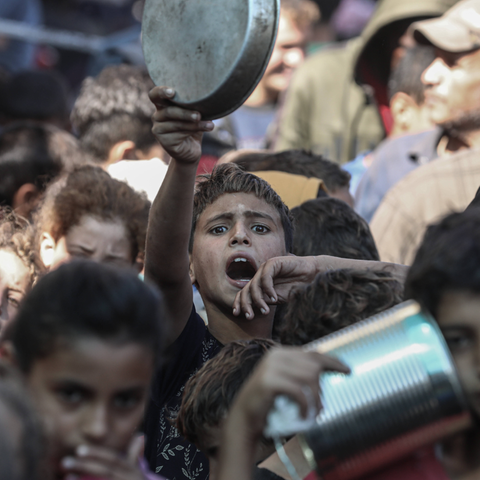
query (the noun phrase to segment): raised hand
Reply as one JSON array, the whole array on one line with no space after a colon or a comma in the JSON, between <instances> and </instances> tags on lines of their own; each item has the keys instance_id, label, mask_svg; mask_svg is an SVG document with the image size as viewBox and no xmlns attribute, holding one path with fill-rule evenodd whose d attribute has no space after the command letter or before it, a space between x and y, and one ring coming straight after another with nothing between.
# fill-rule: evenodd
<instances>
[{"instance_id":1,"label":"raised hand","mask_svg":"<svg viewBox=\"0 0 480 480\"><path fill-rule=\"evenodd\" d=\"M149 96L156 108L156 112L152 115L153 125L152 131L161 144L165 151L178 162L187 163L194 163L199 161L201 154L201 145L203 133L213 130L213 123L210 121L202 121L200 112L185 109L173 104L171 100L175 94L173 89L166 87L155 87L150 91Z\"/></svg>"}]
</instances>

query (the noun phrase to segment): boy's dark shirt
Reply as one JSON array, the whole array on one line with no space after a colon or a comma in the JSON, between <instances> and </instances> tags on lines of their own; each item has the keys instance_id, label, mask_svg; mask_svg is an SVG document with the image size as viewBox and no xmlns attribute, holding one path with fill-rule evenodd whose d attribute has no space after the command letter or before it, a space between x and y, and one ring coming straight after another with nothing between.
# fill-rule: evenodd
<instances>
[{"instance_id":1,"label":"boy's dark shirt","mask_svg":"<svg viewBox=\"0 0 480 480\"><path fill-rule=\"evenodd\" d=\"M190 377L207 361L215 356L223 346L208 330L204 322L192 307L192 312L182 333L170 348L166 363L156 374L153 382L150 400L147 409L144 428L146 436L145 455L153 472L158 473L170 480L206 480L209 474L209 466L207 458L192 444L181 437L171 421L178 413L185 384Z\"/></svg>"}]
</instances>

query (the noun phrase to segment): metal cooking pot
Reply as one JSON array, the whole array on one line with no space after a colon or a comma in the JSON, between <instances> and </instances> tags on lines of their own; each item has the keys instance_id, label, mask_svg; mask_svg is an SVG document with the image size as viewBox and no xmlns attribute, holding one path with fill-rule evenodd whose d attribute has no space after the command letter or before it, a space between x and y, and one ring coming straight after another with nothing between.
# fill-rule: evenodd
<instances>
[{"instance_id":1,"label":"metal cooking pot","mask_svg":"<svg viewBox=\"0 0 480 480\"><path fill-rule=\"evenodd\" d=\"M433 318L421 310L417 303L410 301L310 344L306 348L337 357L351 367L352 374L347 376L339 374L323 374L321 378L323 409L316 420L317 425L301 435L307 457L313 454L318 471L325 480L353 479L402 457L417 449L470 426L471 420L449 351L438 327Z\"/></svg>"},{"instance_id":2,"label":"metal cooking pot","mask_svg":"<svg viewBox=\"0 0 480 480\"><path fill-rule=\"evenodd\" d=\"M171 86L176 92L173 101L183 107L199 111L204 119L220 118L235 110L247 99L262 77L274 46L280 10L280 0L146 0L142 25L142 43L146 65L152 79L156 85Z\"/></svg>"}]
</instances>

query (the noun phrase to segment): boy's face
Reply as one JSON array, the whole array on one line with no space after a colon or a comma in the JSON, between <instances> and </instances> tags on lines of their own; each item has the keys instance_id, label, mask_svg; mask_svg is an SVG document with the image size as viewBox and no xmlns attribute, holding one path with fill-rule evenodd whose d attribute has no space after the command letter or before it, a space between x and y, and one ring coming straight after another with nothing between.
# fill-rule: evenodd
<instances>
[{"instance_id":1,"label":"boy's face","mask_svg":"<svg viewBox=\"0 0 480 480\"><path fill-rule=\"evenodd\" d=\"M235 296L249 281L264 262L272 257L286 255L285 238L280 215L274 207L250 193L237 193L235 194L224 194L206 208L199 218L196 227L190 265L192 282L196 284L206 305L212 304L217 308L231 310Z\"/></svg>"},{"instance_id":2,"label":"boy's face","mask_svg":"<svg viewBox=\"0 0 480 480\"><path fill-rule=\"evenodd\" d=\"M125 453L142 418L154 365L153 354L141 344L129 343L121 345L111 344L97 339L85 337L70 343L61 344L48 356L35 361L26 379L33 400L46 427L46 431L52 448L49 456L53 470L57 477L62 477L61 460L67 456L75 456L76 449L82 445L108 450L118 454Z\"/></svg>"},{"instance_id":3,"label":"boy's face","mask_svg":"<svg viewBox=\"0 0 480 480\"><path fill-rule=\"evenodd\" d=\"M460 379L470 407L476 416L480 419L480 295L466 291L447 291L442 297L438 308L437 321L443 333L454 359Z\"/></svg>"}]
</instances>

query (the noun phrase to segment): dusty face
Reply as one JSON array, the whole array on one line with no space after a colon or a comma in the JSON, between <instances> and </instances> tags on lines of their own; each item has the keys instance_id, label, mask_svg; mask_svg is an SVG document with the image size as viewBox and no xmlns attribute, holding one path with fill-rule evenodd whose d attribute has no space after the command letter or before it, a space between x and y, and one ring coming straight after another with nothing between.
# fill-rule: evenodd
<instances>
[{"instance_id":1,"label":"dusty face","mask_svg":"<svg viewBox=\"0 0 480 480\"><path fill-rule=\"evenodd\" d=\"M288 12L281 12L275 45L270 59L261 82L272 98L275 102L277 96L287 88L293 71L298 67L305 57L305 48L310 28L302 29L295 24Z\"/></svg>"},{"instance_id":2,"label":"dusty face","mask_svg":"<svg viewBox=\"0 0 480 480\"><path fill-rule=\"evenodd\" d=\"M480 418L480 295L463 291L459 292L451 291L444 294L438 309L437 320L453 356L463 388L473 412Z\"/></svg>"},{"instance_id":3,"label":"dusty face","mask_svg":"<svg viewBox=\"0 0 480 480\"><path fill-rule=\"evenodd\" d=\"M116 345L86 337L58 348L49 356L35 360L32 370L27 374L27 384L35 404L45 425L51 448L50 461L55 474L61 474L60 462L63 457L74 454L77 447L81 445L105 447L119 453L125 452L142 418L154 365L153 354L142 345L135 343Z\"/></svg>"},{"instance_id":4,"label":"dusty face","mask_svg":"<svg viewBox=\"0 0 480 480\"><path fill-rule=\"evenodd\" d=\"M425 105L429 108L432 121L437 124L461 120L467 114L480 111L480 50L467 53L451 53L436 49L436 58L424 72L422 76L422 82L426 85L425 98Z\"/></svg>"},{"instance_id":5,"label":"dusty face","mask_svg":"<svg viewBox=\"0 0 480 480\"><path fill-rule=\"evenodd\" d=\"M0 249L0 333L8 321L14 317L18 309L20 302L30 288L32 279L28 268L18 256L12 251L8 249Z\"/></svg>"},{"instance_id":6,"label":"dusty face","mask_svg":"<svg viewBox=\"0 0 480 480\"><path fill-rule=\"evenodd\" d=\"M279 214L276 209L252 194L240 193L236 194L224 194L204 210L197 222L191 258L191 281L197 285L208 311L209 305L230 313L235 296L251 279L262 263L270 258L286 254L284 231Z\"/></svg>"},{"instance_id":7,"label":"dusty face","mask_svg":"<svg viewBox=\"0 0 480 480\"><path fill-rule=\"evenodd\" d=\"M126 267L133 265L131 246L126 229L123 223L119 221L110 221L98 219L88 215L81 218L80 222L69 230L66 235L55 241L48 233L44 233L42 238L40 252L43 263L47 268L52 269L75 258L84 258L103 263L108 263Z\"/></svg>"}]
</instances>

